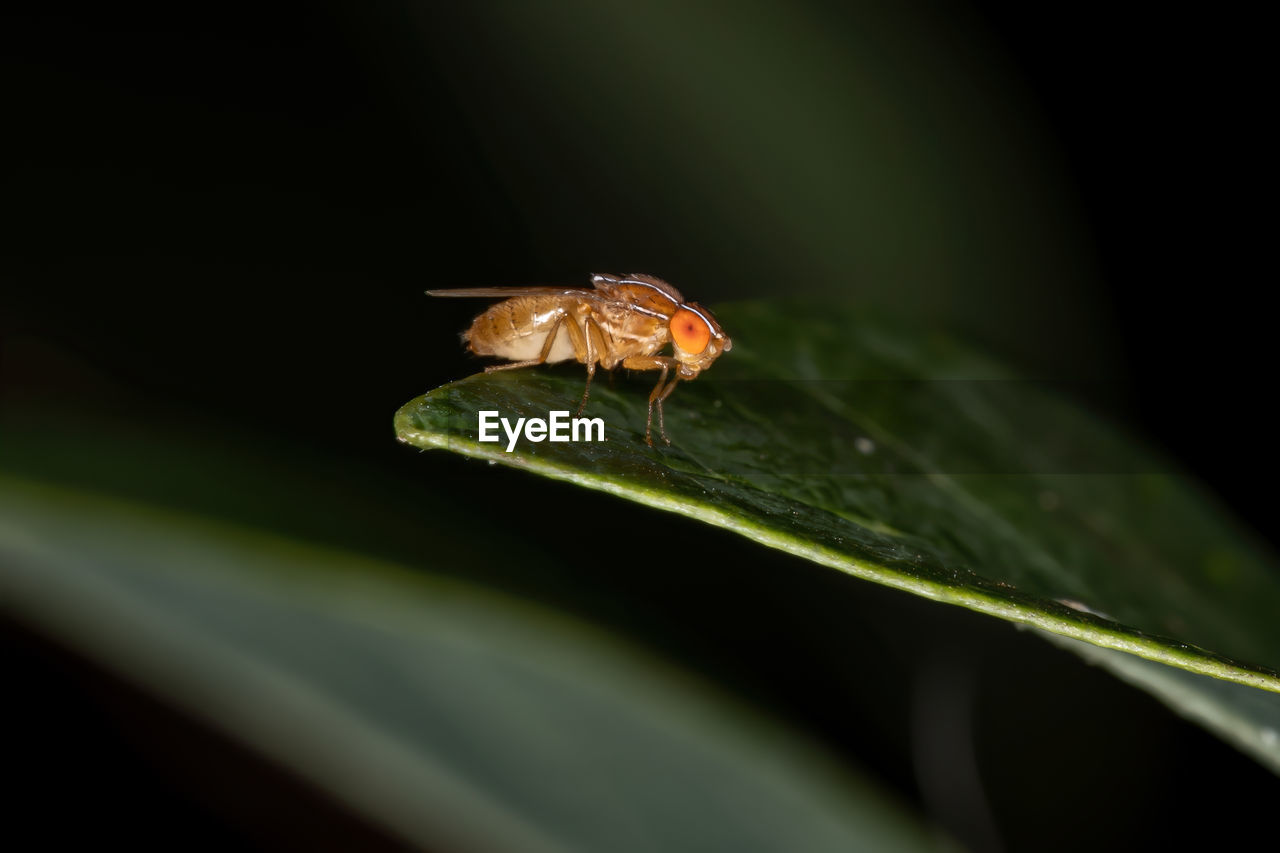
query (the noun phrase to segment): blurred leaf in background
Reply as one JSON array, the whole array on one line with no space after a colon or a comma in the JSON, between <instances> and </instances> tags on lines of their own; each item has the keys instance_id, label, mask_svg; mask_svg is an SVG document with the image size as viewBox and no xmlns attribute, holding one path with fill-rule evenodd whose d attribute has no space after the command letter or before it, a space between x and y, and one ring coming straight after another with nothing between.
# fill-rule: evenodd
<instances>
[{"instance_id":1,"label":"blurred leaf in background","mask_svg":"<svg viewBox=\"0 0 1280 853\"><path fill-rule=\"evenodd\" d=\"M89 657L328 790L391 835L427 849L717 849L768 848L910 850L938 847L930 833L897 805L761 720L741 718L699 684L655 666L613 639L539 610L429 575L92 498L6 481L0 484L0 542L10 614L89 651Z\"/></svg>"}]
</instances>

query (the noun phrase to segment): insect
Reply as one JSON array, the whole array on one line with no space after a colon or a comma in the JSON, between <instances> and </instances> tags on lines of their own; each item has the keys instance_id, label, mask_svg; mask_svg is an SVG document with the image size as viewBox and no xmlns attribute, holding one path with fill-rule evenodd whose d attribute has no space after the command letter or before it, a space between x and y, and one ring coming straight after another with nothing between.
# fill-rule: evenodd
<instances>
[{"instance_id":1,"label":"insect","mask_svg":"<svg viewBox=\"0 0 1280 853\"><path fill-rule=\"evenodd\" d=\"M653 411L656 403L661 437L668 444L662 405L680 380L693 380L733 345L709 311L685 298L669 283L650 275L634 274L621 277L599 273L590 277L593 289L566 287L469 288L426 291L431 296L504 298L476 317L462 337L473 353L507 359L513 363L486 367L491 372L571 360L587 365L587 382L578 414L584 410L597 366L610 371L619 366L629 369L662 371L650 395L645 440L651 447ZM670 342L673 355L657 354Z\"/></svg>"}]
</instances>

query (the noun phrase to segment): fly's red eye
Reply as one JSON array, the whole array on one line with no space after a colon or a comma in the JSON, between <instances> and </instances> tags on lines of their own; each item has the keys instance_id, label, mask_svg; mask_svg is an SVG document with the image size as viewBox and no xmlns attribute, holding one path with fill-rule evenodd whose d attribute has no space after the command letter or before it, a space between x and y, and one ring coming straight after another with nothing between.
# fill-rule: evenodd
<instances>
[{"instance_id":1,"label":"fly's red eye","mask_svg":"<svg viewBox=\"0 0 1280 853\"><path fill-rule=\"evenodd\" d=\"M682 308L675 312L670 321L670 330L675 344L682 350L689 353L696 354L703 352L706 348L711 338L711 330L706 321L696 312Z\"/></svg>"}]
</instances>

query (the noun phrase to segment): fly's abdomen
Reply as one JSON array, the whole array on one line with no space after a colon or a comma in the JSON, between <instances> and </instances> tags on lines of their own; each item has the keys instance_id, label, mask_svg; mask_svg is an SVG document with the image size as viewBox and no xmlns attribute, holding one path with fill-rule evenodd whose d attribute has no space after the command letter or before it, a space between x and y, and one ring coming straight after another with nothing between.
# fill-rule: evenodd
<instances>
[{"instance_id":1,"label":"fly's abdomen","mask_svg":"<svg viewBox=\"0 0 1280 853\"><path fill-rule=\"evenodd\" d=\"M464 336L471 350L478 355L492 356L513 361L526 361L539 358L546 343L547 335L556 327L556 337L547 356L546 362L572 360L577 357L567 327L568 323L574 322L562 298L553 296L521 296L494 305L478 316ZM557 327L557 322L563 315L565 320Z\"/></svg>"}]
</instances>

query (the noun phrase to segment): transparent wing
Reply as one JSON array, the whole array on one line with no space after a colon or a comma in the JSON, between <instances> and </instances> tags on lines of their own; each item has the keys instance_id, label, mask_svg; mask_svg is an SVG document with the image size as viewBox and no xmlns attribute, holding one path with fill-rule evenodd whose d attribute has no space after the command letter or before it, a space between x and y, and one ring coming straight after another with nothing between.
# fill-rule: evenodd
<instances>
[{"instance_id":1,"label":"transparent wing","mask_svg":"<svg viewBox=\"0 0 1280 853\"><path fill-rule=\"evenodd\" d=\"M536 295L577 295L591 297L599 295L594 291L569 287L540 286L522 287L515 287L488 287L426 290L427 295L442 297L461 297L506 298L515 296Z\"/></svg>"}]
</instances>

